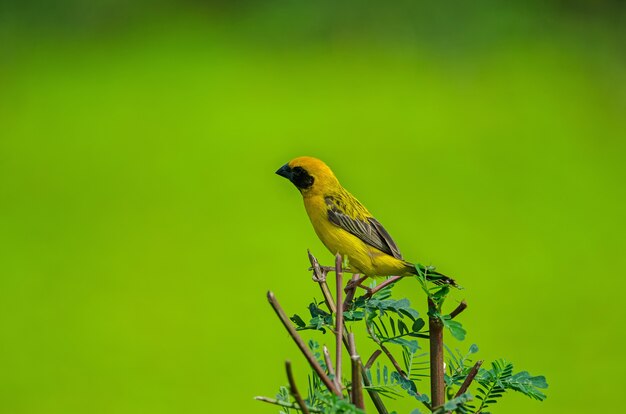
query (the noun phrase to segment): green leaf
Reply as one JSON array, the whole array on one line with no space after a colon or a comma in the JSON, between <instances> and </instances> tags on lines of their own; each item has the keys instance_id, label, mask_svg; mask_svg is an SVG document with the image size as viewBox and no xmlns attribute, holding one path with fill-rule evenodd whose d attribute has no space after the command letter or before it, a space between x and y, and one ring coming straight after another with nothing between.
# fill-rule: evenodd
<instances>
[{"instance_id":1,"label":"green leaf","mask_svg":"<svg viewBox=\"0 0 626 414\"><path fill-rule=\"evenodd\" d=\"M472 400L472 398L473 398L471 394L466 392L458 397L456 397L448 401L444 404L443 409L445 411L450 411L458 409L459 407L468 402Z\"/></svg>"},{"instance_id":2,"label":"green leaf","mask_svg":"<svg viewBox=\"0 0 626 414\"><path fill-rule=\"evenodd\" d=\"M449 286L445 285L436 291L432 296L434 300L438 302L442 299L446 297L450 290Z\"/></svg>"},{"instance_id":3,"label":"green leaf","mask_svg":"<svg viewBox=\"0 0 626 414\"><path fill-rule=\"evenodd\" d=\"M472 344L469 349L469 353L472 354L477 353L478 351L478 346L476 344Z\"/></svg>"},{"instance_id":4,"label":"green leaf","mask_svg":"<svg viewBox=\"0 0 626 414\"><path fill-rule=\"evenodd\" d=\"M421 318L419 318L415 320L412 326L412 331L415 332L419 332L425 325L425 321Z\"/></svg>"},{"instance_id":5,"label":"green leaf","mask_svg":"<svg viewBox=\"0 0 626 414\"><path fill-rule=\"evenodd\" d=\"M295 314L291 317L290 316L290 320L295 323L298 328L302 328L306 327L306 323L304 321L299 315Z\"/></svg>"},{"instance_id":6,"label":"green leaf","mask_svg":"<svg viewBox=\"0 0 626 414\"><path fill-rule=\"evenodd\" d=\"M428 402L429 400L428 396L423 394L419 394L416 387L414 382L403 377L401 375L394 371L391 375L392 380L398 383L401 387L404 390L411 396L422 402Z\"/></svg>"},{"instance_id":7,"label":"green leaf","mask_svg":"<svg viewBox=\"0 0 626 414\"><path fill-rule=\"evenodd\" d=\"M402 320L398 320L398 328L400 335L408 334L410 332L407 326Z\"/></svg>"},{"instance_id":8,"label":"green leaf","mask_svg":"<svg viewBox=\"0 0 626 414\"><path fill-rule=\"evenodd\" d=\"M440 319L444 325L456 339L461 341L465 339L466 332L461 323L457 321L450 319L449 315L442 316L438 315Z\"/></svg>"},{"instance_id":9,"label":"green leaf","mask_svg":"<svg viewBox=\"0 0 626 414\"><path fill-rule=\"evenodd\" d=\"M362 320L365 316L365 312L361 310L352 310L344 312L344 319L347 321L358 321Z\"/></svg>"},{"instance_id":10,"label":"green leaf","mask_svg":"<svg viewBox=\"0 0 626 414\"><path fill-rule=\"evenodd\" d=\"M400 345L407 348L411 353L415 353L419 348L417 341L413 340L409 340L402 338L393 338L386 341L384 342L387 343L391 343Z\"/></svg>"}]
</instances>

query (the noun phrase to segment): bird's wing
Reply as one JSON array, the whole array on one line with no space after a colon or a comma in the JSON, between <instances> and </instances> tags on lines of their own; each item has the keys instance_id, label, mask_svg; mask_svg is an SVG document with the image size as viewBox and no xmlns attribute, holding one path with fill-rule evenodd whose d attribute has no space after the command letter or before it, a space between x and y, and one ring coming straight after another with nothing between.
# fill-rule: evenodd
<instances>
[{"instance_id":1,"label":"bird's wing","mask_svg":"<svg viewBox=\"0 0 626 414\"><path fill-rule=\"evenodd\" d=\"M367 244L380 250L398 259L403 260L402 256L398 247L384 227L374 217L368 217L354 218L345 212L346 205L339 203L332 197L326 197L326 203L328 207L328 220L332 223L357 237ZM353 198L349 201L358 203L358 207L362 207L363 211L367 211Z\"/></svg>"}]
</instances>

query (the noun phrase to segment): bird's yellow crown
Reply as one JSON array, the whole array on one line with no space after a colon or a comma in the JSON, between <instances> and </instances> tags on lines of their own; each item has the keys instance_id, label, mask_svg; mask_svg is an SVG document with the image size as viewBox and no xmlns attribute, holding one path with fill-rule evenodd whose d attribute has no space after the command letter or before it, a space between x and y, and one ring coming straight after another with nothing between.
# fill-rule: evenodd
<instances>
[{"instance_id":1,"label":"bird's yellow crown","mask_svg":"<svg viewBox=\"0 0 626 414\"><path fill-rule=\"evenodd\" d=\"M316 194L323 189L341 188L339 182L330 168L322 161L316 158L307 156L296 157L287 164L293 170L299 168L303 169L313 180L313 183L310 188L301 189L303 195L312 195Z\"/></svg>"}]
</instances>

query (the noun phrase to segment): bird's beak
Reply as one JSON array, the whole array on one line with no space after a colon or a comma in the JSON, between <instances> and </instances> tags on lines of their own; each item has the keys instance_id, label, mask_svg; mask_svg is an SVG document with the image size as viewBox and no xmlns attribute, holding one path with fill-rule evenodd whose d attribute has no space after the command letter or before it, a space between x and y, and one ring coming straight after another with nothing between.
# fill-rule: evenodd
<instances>
[{"instance_id":1,"label":"bird's beak","mask_svg":"<svg viewBox=\"0 0 626 414\"><path fill-rule=\"evenodd\" d=\"M276 175L277 174L290 180L291 180L292 176L292 170L287 163L281 167L281 168L276 171Z\"/></svg>"}]
</instances>

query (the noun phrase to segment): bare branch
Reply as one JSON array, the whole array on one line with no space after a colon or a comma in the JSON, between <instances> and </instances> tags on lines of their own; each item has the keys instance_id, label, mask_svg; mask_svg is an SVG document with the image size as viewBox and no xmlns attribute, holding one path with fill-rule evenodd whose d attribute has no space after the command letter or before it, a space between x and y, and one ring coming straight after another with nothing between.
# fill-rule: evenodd
<instances>
[{"instance_id":1,"label":"bare branch","mask_svg":"<svg viewBox=\"0 0 626 414\"><path fill-rule=\"evenodd\" d=\"M443 359L444 354L443 333L443 324L441 320L437 315L439 309L433 300L428 298L429 320L429 331L430 353L430 370L431 392L432 406L434 410L445 403L444 362Z\"/></svg>"},{"instance_id":2,"label":"bare branch","mask_svg":"<svg viewBox=\"0 0 626 414\"><path fill-rule=\"evenodd\" d=\"M388 358L396 370L402 377L406 378L406 373L402 369L399 364L388 349L384 346L382 342L375 334L372 330L370 325L366 323L366 327L367 331L372 339L380 348L385 354Z\"/></svg>"},{"instance_id":3,"label":"bare branch","mask_svg":"<svg viewBox=\"0 0 626 414\"><path fill-rule=\"evenodd\" d=\"M382 352L381 350L376 350L370 357L367 362L365 366L366 369L370 369L373 364L378 357Z\"/></svg>"},{"instance_id":4,"label":"bare branch","mask_svg":"<svg viewBox=\"0 0 626 414\"><path fill-rule=\"evenodd\" d=\"M455 396L456 397L458 397L466 392L469 387L477 374L484 361L482 360L478 360L480 361L477 361L468 374L466 378L457 392Z\"/></svg>"},{"instance_id":5,"label":"bare branch","mask_svg":"<svg viewBox=\"0 0 626 414\"><path fill-rule=\"evenodd\" d=\"M406 379L409 379L406 374L402 369L397 361L393 356L390 351L386 348L382 342L375 334L372 330L370 325L366 322L366 328L368 333L372 339L380 348L385 354L388 358L396 370L399 375ZM422 401L425 406L430 409L431 407L428 402ZM376 352L370 359L377 357ZM417 391L416 391L417 395L422 395ZM370 362L368 360L368 365Z\"/></svg>"},{"instance_id":6,"label":"bare branch","mask_svg":"<svg viewBox=\"0 0 626 414\"><path fill-rule=\"evenodd\" d=\"M389 414L379 394L376 390L370 388L366 388L367 391L378 413L379 414ZM319 282L324 298L332 313L337 312L334 308L334 301L326 282ZM361 366L361 373L365 387L371 387L372 384L367 375L367 373L363 366ZM315 262L322 271L327 271L331 268L320 266L315 257L309 252L309 258L313 268ZM344 329L342 336L342 338L345 348L349 349L348 339Z\"/></svg>"},{"instance_id":7,"label":"bare branch","mask_svg":"<svg viewBox=\"0 0 626 414\"><path fill-rule=\"evenodd\" d=\"M484 361L479 359L475 364L470 371L459 389L456 393L454 399L460 396L466 392L477 374L481 366ZM445 414L451 414L451 411L449 411Z\"/></svg>"},{"instance_id":8,"label":"bare branch","mask_svg":"<svg viewBox=\"0 0 626 414\"><path fill-rule=\"evenodd\" d=\"M328 349L325 344L323 347L323 353L326 365L327 365L328 373L331 376L335 377L335 373L331 359L329 353Z\"/></svg>"},{"instance_id":9,"label":"bare branch","mask_svg":"<svg viewBox=\"0 0 626 414\"><path fill-rule=\"evenodd\" d=\"M453 319L459 314L464 311L467 307L467 302L464 300L459 303L459 304L449 315L451 319Z\"/></svg>"},{"instance_id":10,"label":"bare branch","mask_svg":"<svg viewBox=\"0 0 626 414\"><path fill-rule=\"evenodd\" d=\"M308 408L298 390L296 386L291 367L291 361L286 361L285 363L286 371L289 383L291 393L294 398L299 406L301 411L305 414L309 414L310 412Z\"/></svg>"},{"instance_id":11,"label":"bare branch","mask_svg":"<svg viewBox=\"0 0 626 414\"><path fill-rule=\"evenodd\" d=\"M256 400L279 406L293 409L297 410L301 410L297 404L286 402L281 401L274 399L261 396L254 397L255 401ZM311 407L309 407L309 411L313 413L321 413L322 411L323 410L317 408Z\"/></svg>"},{"instance_id":12,"label":"bare branch","mask_svg":"<svg viewBox=\"0 0 626 414\"><path fill-rule=\"evenodd\" d=\"M359 281L363 280L368 277L361 278L359 274L354 274L344 290L346 296L343 308L346 312L349 308L356 292L357 287L360 282Z\"/></svg>"},{"instance_id":13,"label":"bare branch","mask_svg":"<svg viewBox=\"0 0 626 414\"><path fill-rule=\"evenodd\" d=\"M348 337L350 347L350 353L352 372L352 402L357 408L364 409L363 390L360 375L359 376L361 363L359 355L357 354L354 337L354 334L351 332Z\"/></svg>"},{"instance_id":14,"label":"bare branch","mask_svg":"<svg viewBox=\"0 0 626 414\"><path fill-rule=\"evenodd\" d=\"M335 395L342 396L341 390L335 386L335 385L326 374L302 339L298 334L274 295L270 290L267 294L268 300L279 318L296 344L304 355L311 366L316 372L326 387Z\"/></svg>"},{"instance_id":15,"label":"bare branch","mask_svg":"<svg viewBox=\"0 0 626 414\"><path fill-rule=\"evenodd\" d=\"M391 276L391 277L387 279L372 289L367 292L364 296L367 300L367 298L371 298L374 294L388 286L389 286L395 283L401 279L402 279L402 276Z\"/></svg>"},{"instance_id":16,"label":"bare branch","mask_svg":"<svg viewBox=\"0 0 626 414\"><path fill-rule=\"evenodd\" d=\"M342 268L342 256L338 253L335 258L336 288L336 358L335 362L336 366L335 371L336 375L335 380L336 387L341 391L342 387L341 377L342 379L342 350L343 328L344 323L343 318L343 305L342 301L343 297Z\"/></svg>"},{"instance_id":17,"label":"bare branch","mask_svg":"<svg viewBox=\"0 0 626 414\"><path fill-rule=\"evenodd\" d=\"M313 254L309 251L307 251L311 266L314 273L313 280L319 284L323 296L326 304L331 314L336 312L334 301L330 290L326 281L326 271L322 269L318 261Z\"/></svg>"}]
</instances>

